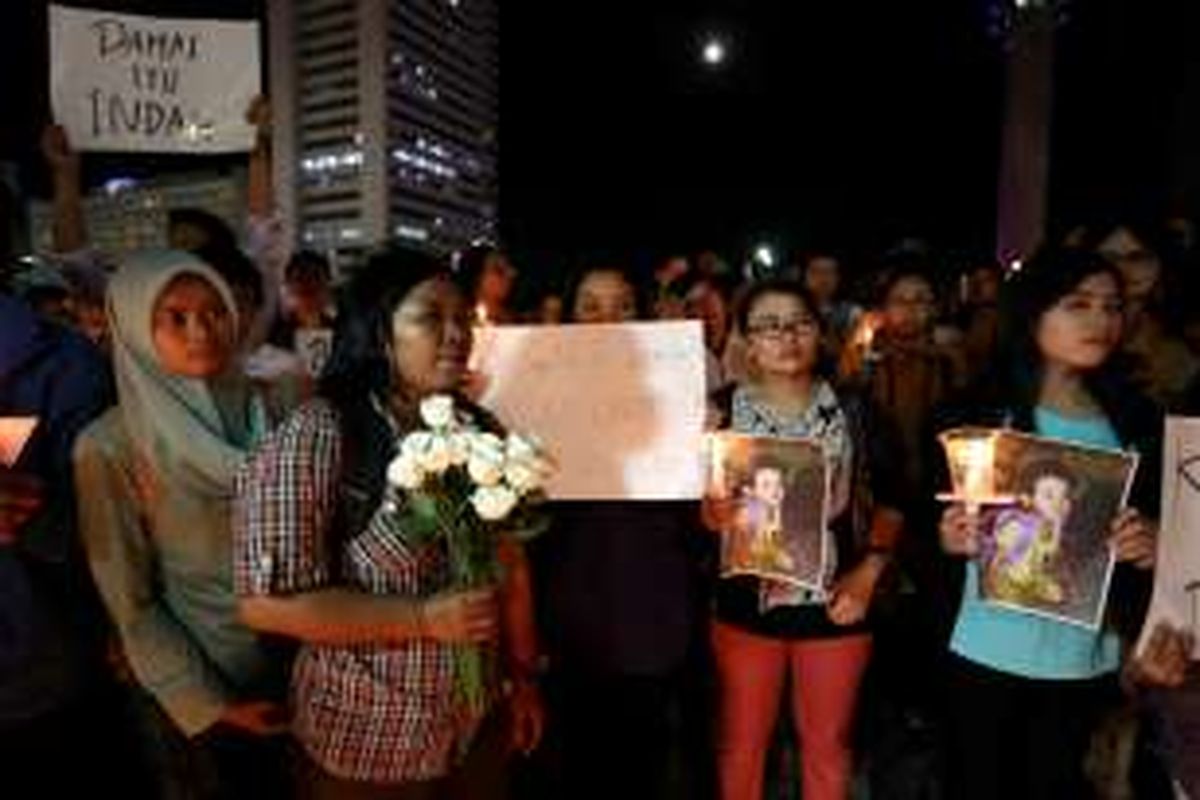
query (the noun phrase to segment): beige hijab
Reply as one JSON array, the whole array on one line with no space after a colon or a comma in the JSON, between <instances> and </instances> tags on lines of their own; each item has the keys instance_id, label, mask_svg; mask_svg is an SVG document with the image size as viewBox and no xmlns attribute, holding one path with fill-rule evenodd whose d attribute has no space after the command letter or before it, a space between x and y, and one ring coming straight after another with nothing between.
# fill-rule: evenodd
<instances>
[{"instance_id":1,"label":"beige hijab","mask_svg":"<svg viewBox=\"0 0 1200 800\"><path fill-rule=\"evenodd\" d=\"M136 255L122 265L109 285L107 304L120 409L124 426L137 451L150 462L159 480L200 496L227 498L232 494L233 476L244 456L265 427L261 412L251 400L247 382L234 372L210 381L169 374L159 364L152 337L154 303L173 280L187 274L210 282L236 320L236 304L227 283L212 269L192 255L174 251L154 251Z\"/></svg>"}]
</instances>

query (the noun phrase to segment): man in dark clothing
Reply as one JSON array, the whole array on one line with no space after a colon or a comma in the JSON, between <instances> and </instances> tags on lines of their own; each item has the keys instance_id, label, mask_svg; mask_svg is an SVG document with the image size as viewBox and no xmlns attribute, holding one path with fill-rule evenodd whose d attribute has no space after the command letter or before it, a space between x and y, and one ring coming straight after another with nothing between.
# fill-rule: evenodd
<instances>
[{"instance_id":1,"label":"man in dark clothing","mask_svg":"<svg viewBox=\"0 0 1200 800\"><path fill-rule=\"evenodd\" d=\"M0 417L37 417L36 428L12 464L0 464L0 776L7 796L62 796L79 787L129 790L128 769L119 702L105 662L106 627L77 538L70 452L77 433L112 401L111 378L101 354L83 337L38 317L25 304L0 293Z\"/></svg>"}]
</instances>

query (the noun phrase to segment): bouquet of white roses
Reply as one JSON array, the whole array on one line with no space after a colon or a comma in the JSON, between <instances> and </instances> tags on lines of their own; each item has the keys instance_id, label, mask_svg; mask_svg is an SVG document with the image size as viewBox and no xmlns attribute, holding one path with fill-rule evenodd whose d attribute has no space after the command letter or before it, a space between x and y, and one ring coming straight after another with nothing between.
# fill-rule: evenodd
<instances>
[{"instance_id":1,"label":"bouquet of white roses","mask_svg":"<svg viewBox=\"0 0 1200 800\"><path fill-rule=\"evenodd\" d=\"M420 418L425 427L403 436L387 472L389 512L399 516L397 528L413 543L428 543L441 538L445 546L453 588L463 590L491 584L499 580L498 537L509 535L528 537L539 530L538 503L544 499L543 487L553 472L553 463L533 440L511 432L505 438L481 428L472 414L457 407L452 396L436 394L420 403ZM480 648L463 645L456 649L456 685L466 702L478 709L486 702L486 674L489 654Z\"/></svg>"}]
</instances>

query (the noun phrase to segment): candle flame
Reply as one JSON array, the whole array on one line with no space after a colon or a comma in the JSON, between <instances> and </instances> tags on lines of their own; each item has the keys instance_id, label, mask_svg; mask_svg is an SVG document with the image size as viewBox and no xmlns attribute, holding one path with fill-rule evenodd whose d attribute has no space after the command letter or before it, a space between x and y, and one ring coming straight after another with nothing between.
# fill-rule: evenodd
<instances>
[{"instance_id":1,"label":"candle flame","mask_svg":"<svg viewBox=\"0 0 1200 800\"><path fill-rule=\"evenodd\" d=\"M991 433L981 434L976 433L953 438L947 442L948 456L957 478L955 489L969 502L976 503L990 498L994 490L994 468L995 438Z\"/></svg>"}]
</instances>

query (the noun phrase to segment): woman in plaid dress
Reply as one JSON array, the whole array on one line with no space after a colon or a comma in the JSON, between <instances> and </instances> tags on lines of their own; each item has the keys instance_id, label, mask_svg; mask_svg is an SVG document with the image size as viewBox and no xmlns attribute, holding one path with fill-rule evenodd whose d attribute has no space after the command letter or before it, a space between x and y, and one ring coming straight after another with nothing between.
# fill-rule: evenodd
<instances>
[{"instance_id":1,"label":"woman in plaid dress","mask_svg":"<svg viewBox=\"0 0 1200 800\"><path fill-rule=\"evenodd\" d=\"M355 280L351 302L318 398L295 414L267 442L240 475L235 515L236 577L243 619L253 628L294 638L303 643L292 677L293 731L307 757L303 785L314 798L504 798L504 769L511 750L531 751L540 739L543 712L533 676L538 658L527 566L519 545L507 543L497 553L506 579L498 587L468 592L450 591L446 554L440 541L415 543L385 510L385 472L398 438L417 425L420 398L462 387L471 345L471 309L439 263L418 254L394 254L378 259ZM486 708L466 707L454 690L454 647L497 644L506 670L488 684Z\"/></svg>"}]
</instances>

